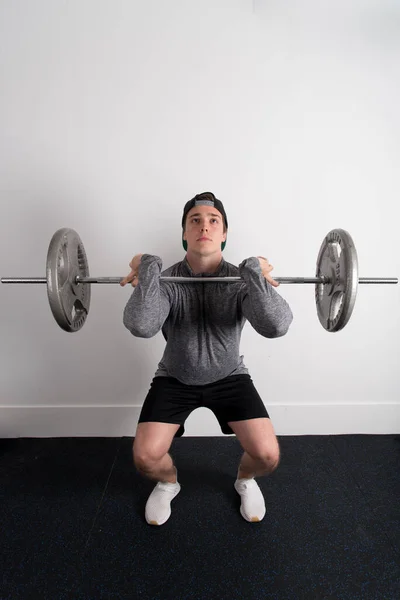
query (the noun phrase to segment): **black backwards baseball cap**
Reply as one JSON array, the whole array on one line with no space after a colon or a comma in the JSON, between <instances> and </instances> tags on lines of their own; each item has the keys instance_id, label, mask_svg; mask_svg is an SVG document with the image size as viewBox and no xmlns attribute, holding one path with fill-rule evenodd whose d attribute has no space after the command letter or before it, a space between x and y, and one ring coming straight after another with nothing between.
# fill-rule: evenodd
<instances>
[{"instance_id":1,"label":"black backwards baseball cap","mask_svg":"<svg viewBox=\"0 0 400 600\"><path fill-rule=\"evenodd\" d=\"M216 198L214 194L210 192L205 192L197 195L186 203L184 208L182 220L182 228L184 228L187 214L194 206L201 205L207 205L211 206L215 208L222 214L225 224L226 229L228 229L228 223L226 214L222 202ZM187 249L187 242L183 238L183 232L182 235L182 244L186 252ZM221 243L221 250L223 251L226 245L226 241Z\"/></svg>"}]
</instances>

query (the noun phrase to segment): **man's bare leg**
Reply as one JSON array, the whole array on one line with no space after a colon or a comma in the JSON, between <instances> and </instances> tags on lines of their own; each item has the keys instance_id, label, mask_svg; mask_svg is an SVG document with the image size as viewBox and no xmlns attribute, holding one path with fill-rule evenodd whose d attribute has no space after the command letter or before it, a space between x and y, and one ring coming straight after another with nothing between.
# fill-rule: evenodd
<instances>
[{"instance_id":1,"label":"man's bare leg","mask_svg":"<svg viewBox=\"0 0 400 600\"><path fill-rule=\"evenodd\" d=\"M177 483L177 470L173 463L172 457L168 453L159 461L154 463L138 464L136 465L139 472L144 476L154 481L168 483Z\"/></svg>"}]
</instances>

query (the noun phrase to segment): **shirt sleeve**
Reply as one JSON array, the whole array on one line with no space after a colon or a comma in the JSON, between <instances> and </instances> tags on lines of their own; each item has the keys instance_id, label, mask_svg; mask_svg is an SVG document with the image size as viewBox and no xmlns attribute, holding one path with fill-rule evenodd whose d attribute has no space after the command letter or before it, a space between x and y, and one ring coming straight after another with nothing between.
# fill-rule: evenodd
<instances>
[{"instance_id":1,"label":"shirt sleeve","mask_svg":"<svg viewBox=\"0 0 400 600\"><path fill-rule=\"evenodd\" d=\"M135 337L150 338L154 336L159 332L168 316L170 311L171 301L168 291L168 286L163 286L160 281L160 277L162 265L162 261L160 257L147 254L143 254L138 271L138 284L134 289L132 294L124 310L123 317L123 324Z\"/></svg>"},{"instance_id":2,"label":"shirt sleeve","mask_svg":"<svg viewBox=\"0 0 400 600\"><path fill-rule=\"evenodd\" d=\"M271 338L281 337L286 334L293 319L293 314L287 302L279 295L275 289L265 278L262 273L259 260L254 256L243 261L239 266L239 273L244 282L240 292L241 296L242 314L250 323L257 332L264 337Z\"/></svg>"}]
</instances>

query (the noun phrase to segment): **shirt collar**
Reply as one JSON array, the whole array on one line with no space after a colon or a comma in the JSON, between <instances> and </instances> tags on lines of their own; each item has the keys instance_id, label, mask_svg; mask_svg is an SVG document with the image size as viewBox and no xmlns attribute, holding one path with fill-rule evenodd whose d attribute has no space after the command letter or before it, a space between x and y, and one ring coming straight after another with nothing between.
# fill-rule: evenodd
<instances>
[{"instance_id":1,"label":"shirt collar","mask_svg":"<svg viewBox=\"0 0 400 600\"><path fill-rule=\"evenodd\" d=\"M211 273L206 272L202 273L194 273L187 260L186 254L182 262L183 269L188 276L199 277L212 277L221 276L225 266L225 261L223 257L220 263L215 271Z\"/></svg>"}]
</instances>

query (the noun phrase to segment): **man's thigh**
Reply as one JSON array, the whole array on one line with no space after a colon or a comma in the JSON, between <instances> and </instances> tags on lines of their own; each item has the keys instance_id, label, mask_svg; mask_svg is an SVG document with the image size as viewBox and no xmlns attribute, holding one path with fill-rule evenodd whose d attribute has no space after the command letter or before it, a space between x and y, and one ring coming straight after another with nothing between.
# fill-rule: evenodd
<instances>
[{"instance_id":1,"label":"man's thigh","mask_svg":"<svg viewBox=\"0 0 400 600\"><path fill-rule=\"evenodd\" d=\"M278 462L280 457L280 452L279 445L272 422L269 418L257 418L242 421L230 422L228 424L236 435L244 451L248 453L253 458L269 462L274 461Z\"/></svg>"}]
</instances>

